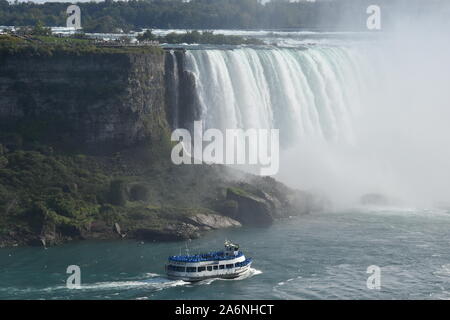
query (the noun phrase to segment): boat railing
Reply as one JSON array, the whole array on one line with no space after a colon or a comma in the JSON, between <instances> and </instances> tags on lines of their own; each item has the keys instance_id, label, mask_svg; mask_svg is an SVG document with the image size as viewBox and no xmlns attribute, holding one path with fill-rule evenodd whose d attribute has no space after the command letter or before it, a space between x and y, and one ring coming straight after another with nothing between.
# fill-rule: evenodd
<instances>
[{"instance_id":1,"label":"boat railing","mask_svg":"<svg viewBox=\"0 0 450 320\"><path fill-rule=\"evenodd\" d=\"M239 262L234 265L237 267L242 267L246 266L252 262L252 259L251 258L247 258L245 261Z\"/></svg>"},{"instance_id":2,"label":"boat railing","mask_svg":"<svg viewBox=\"0 0 450 320\"><path fill-rule=\"evenodd\" d=\"M170 256L169 259L170 261L181 262L197 262L223 260L229 260L237 258L243 256L243 252L239 251L237 255L235 256L227 256L223 251L220 251L216 252L207 253L192 255L188 255Z\"/></svg>"}]
</instances>

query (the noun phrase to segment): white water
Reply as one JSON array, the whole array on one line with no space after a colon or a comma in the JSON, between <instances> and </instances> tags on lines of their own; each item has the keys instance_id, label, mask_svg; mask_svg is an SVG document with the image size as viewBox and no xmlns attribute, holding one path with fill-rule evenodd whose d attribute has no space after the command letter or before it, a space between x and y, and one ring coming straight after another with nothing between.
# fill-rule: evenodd
<instances>
[{"instance_id":1,"label":"white water","mask_svg":"<svg viewBox=\"0 0 450 320\"><path fill-rule=\"evenodd\" d=\"M357 51L348 49L328 47L305 50L289 49L269 49L261 50L246 48L231 50L195 50L187 52L188 69L197 76L197 88L202 110L202 118L206 120L206 126L222 129L229 128L282 128L282 141L296 141L313 137L328 140L338 140L349 141L353 140L352 119L361 107L361 94L367 89L367 80L363 78L361 67L363 59Z\"/></svg>"},{"instance_id":2,"label":"white water","mask_svg":"<svg viewBox=\"0 0 450 320\"><path fill-rule=\"evenodd\" d=\"M178 127L179 123L179 71L177 59L173 50L169 52L172 58L173 64L173 73L172 71L173 79L173 83L171 83L172 88L173 86L172 97L174 106L173 110L172 121L172 126L174 127Z\"/></svg>"},{"instance_id":3,"label":"white water","mask_svg":"<svg viewBox=\"0 0 450 320\"><path fill-rule=\"evenodd\" d=\"M233 50L208 49L187 51L187 68L196 78L202 118L207 128L273 128L280 129L281 155L281 167L278 178L292 186L324 193L338 205L353 205L363 194L376 193L385 194L401 204L428 207L438 203L448 202L450 186L450 133L448 129L450 94L444 84L450 81L448 47L436 36L422 34L422 41L426 39L436 50L430 51L427 46L419 46L420 39L394 38L378 43L354 43L335 45L314 45L307 48L237 48Z\"/></svg>"},{"instance_id":4,"label":"white water","mask_svg":"<svg viewBox=\"0 0 450 320\"><path fill-rule=\"evenodd\" d=\"M224 129L235 128L271 128L280 129L280 141L282 148L282 166L279 178L292 185L319 191L329 191L333 178L328 171L339 165L337 151L353 146L356 142L355 133L355 124L365 105L374 82L372 75L374 66L370 64L363 51L354 48L329 46L325 47L313 47L306 50L287 48L278 49L274 48L263 49L241 48L233 50L194 50L186 52L187 68L196 76L198 96L202 112L201 117L205 122L205 127ZM324 180L321 173L325 173L329 176ZM323 190L324 184L328 190Z\"/></svg>"}]
</instances>

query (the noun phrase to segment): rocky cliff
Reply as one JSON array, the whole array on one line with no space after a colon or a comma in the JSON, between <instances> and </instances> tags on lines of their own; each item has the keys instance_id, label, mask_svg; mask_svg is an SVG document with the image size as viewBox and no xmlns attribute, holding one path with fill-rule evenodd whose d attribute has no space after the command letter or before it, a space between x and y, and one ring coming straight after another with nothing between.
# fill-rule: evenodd
<instances>
[{"instance_id":1,"label":"rocky cliff","mask_svg":"<svg viewBox=\"0 0 450 320\"><path fill-rule=\"evenodd\" d=\"M164 53L160 50L149 50L149 52L86 52L81 54L70 52L57 52L50 54L4 54L0 56L0 125L2 129L3 142L7 144L18 143L12 139L5 139L5 135L18 136L27 144L35 142L52 144L67 150L87 150L91 152L118 150L161 135L161 131L167 128L165 110Z\"/></svg>"},{"instance_id":2,"label":"rocky cliff","mask_svg":"<svg viewBox=\"0 0 450 320\"><path fill-rule=\"evenodd\" d=\"M256 177L218 165L177 166L170 161L171 143L169 139L170 125L180 124L196 117L188 84L192 82L182 71L172 74L176 63L182 63L182 52L164 54L158 47L133 51L127 50L38 50L11 53L0 48L0 246L32 244L43 245L57 244L75 239L89 239L132 238L154 241L180 240L197 237L208 230L245 225L269 225L277 219L310 212L321 207L315 197L307 193L290 189L272 179ZM179 111L175 119L171 106L174 100ZM174 91L180 96L175 100Z\"/></svg>"}]
</instances>

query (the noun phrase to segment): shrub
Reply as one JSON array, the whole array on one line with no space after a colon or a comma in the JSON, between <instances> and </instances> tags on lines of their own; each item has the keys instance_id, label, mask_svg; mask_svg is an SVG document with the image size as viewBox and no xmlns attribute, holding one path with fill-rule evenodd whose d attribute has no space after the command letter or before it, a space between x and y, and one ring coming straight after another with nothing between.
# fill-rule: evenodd
<instances>
[{"instance_id":1,"label":"shrub","mask_svg":"<svg viewBox=\"0 0 450 320\"><path fill-rule=\"evenodd\" d=\"M51 28L45 27L41 21L37 21L36 25L34 27L31 32L32 35L37 36L48 36L52 34Z\"/></svg>"},{"instance_id":2,"label":"shrub","mask_svg":"<svg viewBox=\"0 0 450 320\"><path fill-rule=\"evenodd\" d=\"M113 204L114 205L123 206L125 205L128 198L127 185L125 181L120 179L117 179L112 181L111 180L109 193L108 197L109 203Z\"/></svg>"},{"instance_id":3,"label":"shrub","mask_svg":"<svg viewBox=\"0 0 450 320\"><path fill-rule=\"evenodd\" d=\"M0 155L0 169L6 167L8 164L8 159L5 157Z\"/></svg>"},{"instance_id":4,"label":"shrub","mask_svg":"<svg viewBox=\"0 0 450 320\"><path fill-rule=\"evenodd\" d=\"M130 190L130 200L133 201L148 201L149 197L149 190L147 186L143 184L136 184L132 186Z\"/></svg>"}]
</instances>

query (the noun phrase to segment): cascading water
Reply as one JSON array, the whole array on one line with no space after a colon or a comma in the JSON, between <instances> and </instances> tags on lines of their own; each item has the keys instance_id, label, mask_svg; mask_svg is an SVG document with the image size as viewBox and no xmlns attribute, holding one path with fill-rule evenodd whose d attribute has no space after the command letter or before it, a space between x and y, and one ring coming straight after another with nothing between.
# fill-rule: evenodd
<instances>
[{"instance_id":1,"label":"cascading water","mask_svg":"<svg viewBox=\"0 0 450 320\"><path fill-rule=\"evenodd\" d=\"M396 203L428 207L447 201L450 187L450 153L441 147L450 143L448 125L450 92L444 86L450 79L447 71L449 47L438 38L423 34L436 49L431 53L427 47L418 47L417 42L403 36L379 39L358 43L345 41L340 44L299 45L295 48L266 47L262 48L241 47L225 50L221 48L189 50L184 54L183 75L189 75L190 91L194 92L195 119L204 121L204 128L230 129L237 128L247 129L272 128L280 130L280 171L276 177L291 186L325 193L338 206L354 205L364 194L385 194Z\"/></svg>"},{"instance_id":2,"label":"cascading water","mask_svg":"<svg viewBox=\"0 0 450 320\"><path fill-rule=\"evenodd\" d=\"M355 50L335 47L302 50L298 49L259 49L243 48L232 50L191 50L186 53L186 69L195 75L197 91L201 112L201 117L205 122L206 127L223 129L244 128L274 128L279 129L283 144L313 137L317 137L327 140L340 140L349 141L353 140L352 118L361 107L361 95L367 88L367 81L362 81L362 59Z\"/></svg>"},{"instance_id":3,"label":"cascading water","mask_svg":"<svg viewBox=\"0 0 450 320\"><path fill-rule=\"evenodd\" d=\"M174 113L173 117L174 123L173 121L174 126L177 126L179 122L178 108L179 102L179 71L177 59L173 51L171 51L173 62L174 68L173 66L173 71L175 91L174 99L176 108L174 108Z\"/></svg>"},{"instance_id":4,"label":"cascading water","mask_svg":"<svg viewBox=\"0 0 450 320\"><path fill-rule=\"evenodd\" d=\"M358 116L368 104L368 93L373 90L373 62L368 60L363 48L355 48L344 46L313 46L306 48L237 48L233 50L210 49L186 51L185 68L194 77L200 119L204 121L204 128L232 129L236 128L249 129L280 129L281 169L278 178L287 183L294 186L322 192L327 188L335 188L348 173L345 169L349 162L339 154L341 150L356 143L355 126ZM326 190L325 193L337 192ZM373 190L371 185L367 190ZM325 182L323 176L327 177Z\"/></svg>"},{"instance_id":5,"label":"cascading water","mask_svg":"<svg viewBox=\"0 0 450 320\"><path fill-rule=\"evenodd\" d=\"M171 123L172 127L179 127L179 99L180 101L179 92L179 88L180 84L179 75L178 59L174 51L170 49L169 53L170 59L166 64L166 68L168 68L167 73L166 71L167 77L167 87L169 91L168 98L171 101L167 102L172 106L171 110Z\"/></svg>"}]
</instances>

